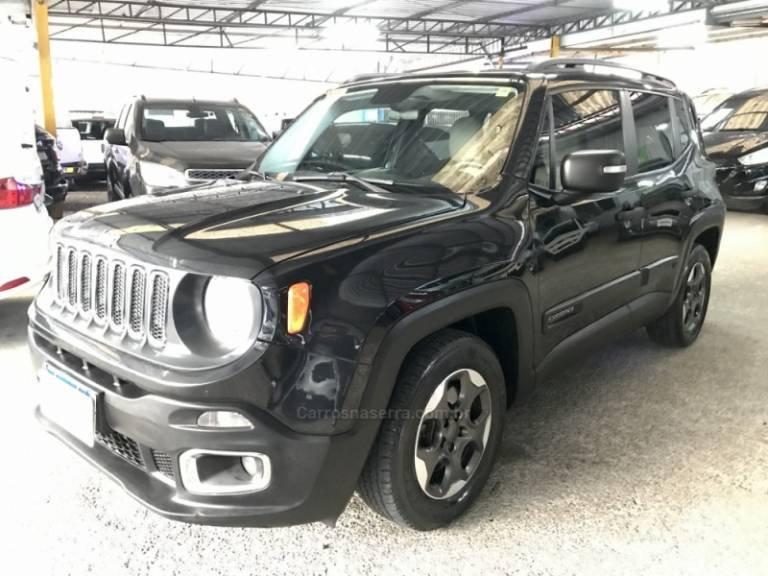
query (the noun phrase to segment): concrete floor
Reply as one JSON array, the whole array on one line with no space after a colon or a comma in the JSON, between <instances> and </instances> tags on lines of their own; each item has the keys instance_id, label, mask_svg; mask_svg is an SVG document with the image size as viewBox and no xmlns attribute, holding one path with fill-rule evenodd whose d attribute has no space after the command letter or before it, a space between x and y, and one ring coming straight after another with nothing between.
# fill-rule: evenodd
<instances>
[{"instance_id":1,"label":"concrete floor","mask_svg":"<svg viewBox=\"0 0 768 576\"><path fill-rule=\"evenodd\" d=\"M7 535L1 539L0 571L7 574L197 575L371 573L468 574L768 574L768 289L768 216L731 213L728 217L707 323L698 343L686 351L665 350L651 344L643 332L628 336L541 388L528 403L508 413L504 442L494 474L476 507L447 530L426 534L410 532L377 518L355 497L334 530L321 525L269 530L211 528L173 523L151 513L35 425L31 413L34 402L25 338L25 312L30 296L0 303L0 364L4 372L6 416L0 420L0 450L6 463L0 478Z\"/></svg>"}]
</instances>

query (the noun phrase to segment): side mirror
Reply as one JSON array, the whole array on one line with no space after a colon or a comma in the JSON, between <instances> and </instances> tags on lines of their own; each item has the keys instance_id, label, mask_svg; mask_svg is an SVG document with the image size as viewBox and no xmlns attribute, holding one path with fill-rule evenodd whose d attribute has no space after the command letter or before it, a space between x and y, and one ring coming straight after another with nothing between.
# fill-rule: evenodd
<instances>
[{"instance_id":1,"label":"side mirror","mask_svg":"<svg viewBox=\"0 0 768 576\"><path fill-rule=\"evenodd\" d=\"M124 146L127 145L125 134L123 129L115 128L109 128L105 133L105 139L109 144L114 145L120 145Z\"/></svg>"},{"instance_id":2,"label":"side mirror","mask_svg":"<svg viewBox=\"0 0 768 576\"><path fill-rule=\"evenodd\" d=\"M563 193L559 195L558 201L564 203L575 200L583 194L613 192L618 190L623 186L627 170L627 164L625 154L617 150L585 150L571 153L563 159L561 167L561 180L563 187Z\"/></svg>"}]
</instances>

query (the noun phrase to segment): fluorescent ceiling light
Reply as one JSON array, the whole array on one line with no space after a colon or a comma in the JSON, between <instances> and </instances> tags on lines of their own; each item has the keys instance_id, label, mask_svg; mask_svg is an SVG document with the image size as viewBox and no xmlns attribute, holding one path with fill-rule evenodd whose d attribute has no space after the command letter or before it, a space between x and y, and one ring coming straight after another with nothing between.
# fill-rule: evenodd
<instances>
[{"instance_id":1,"label":"fluorescent ceiling light","mask_svg":"<svg viewBox=\"0 0 768 576\"><path fill-rule=\"evenodd\" d=\"M615 10L619 10L637 12L643 11L648 12L668 11L669 7L669 0L613 0L613 6Z\"/></svg>"}]
</instances>

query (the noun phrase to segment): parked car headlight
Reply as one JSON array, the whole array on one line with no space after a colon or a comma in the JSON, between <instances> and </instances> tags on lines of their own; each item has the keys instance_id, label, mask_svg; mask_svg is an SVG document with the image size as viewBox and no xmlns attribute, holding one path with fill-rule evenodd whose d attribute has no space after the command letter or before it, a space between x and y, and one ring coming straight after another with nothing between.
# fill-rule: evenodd
<instances>
[{"instance_id":1,"label":"parked car headlight","mask_svg":"<svg viewBox=\"0 0 768 576\"><path fill-rule=\"evenodd\" d=\"M139 164L139 171L144 182L148 185L154 187L178 187L187 186L188 184L182 172L165 165L153 162L141 161Z\"/></svg>"},{"instance_id":2,"label":"parked car headlight","mask_svg":"<svg viewBox=\"0 0 768 576\"><path fill-rule=\"evenodd\" d=\"M204 296L204 307L205 319L212 336L222 347L229 351L236 349L255 337L261 323L262 309L261 296L258 289L249 281L235 278L213 277L206 286Z\"/></svg>"},{"instance_id":3,"label":"parked car headlight","mask_svg":"<svg viewBox=\"0 0 768 576\"><path fill-rule=\"evenodd\" d=\"M768 147L766 147L761 149L754 152L749 153L742 156L738 159L741 164L749 166L764 164L768 164Z\"/></svg>"}]
</instances>

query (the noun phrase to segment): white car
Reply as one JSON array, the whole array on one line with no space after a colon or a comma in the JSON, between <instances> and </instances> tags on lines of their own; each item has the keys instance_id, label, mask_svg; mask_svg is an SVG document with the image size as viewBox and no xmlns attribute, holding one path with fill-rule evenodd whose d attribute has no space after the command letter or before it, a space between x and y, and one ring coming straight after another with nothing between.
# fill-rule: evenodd
<instances>
[{"instance_id":1,"label":"white car","mask_svg":"<svg viewBox=\"0 0 768 576\"><path fill-rule=\"evenodd\" d=\"M79 131L82 145L83 156L87 166L87 173L85 177L90 180L102 180L106 178L103 142L104 134L107 129L114 127L116 120L98 115L90 115L73 117L72 124Z\"/></svg>"},{"instance_id":2,"label":"white car","mask_svg":"<svg viewBox=\"0 0 768 576\"><path fill-rule=\"evenodd\" d=\"M52 226L52 222L44 205L44 186L42 170L36 147L34 128L34 117L29 96L23 84L11 81L6 83L3 90L3 104L0 108L0 208L0 244L3 248L0 258L0 298L4 298L18 289L22 289L42 280L47 270L49 258L48 236ZM0 56L0 78L22 78L15 61Z\"/></svg>"}]
</instances>

